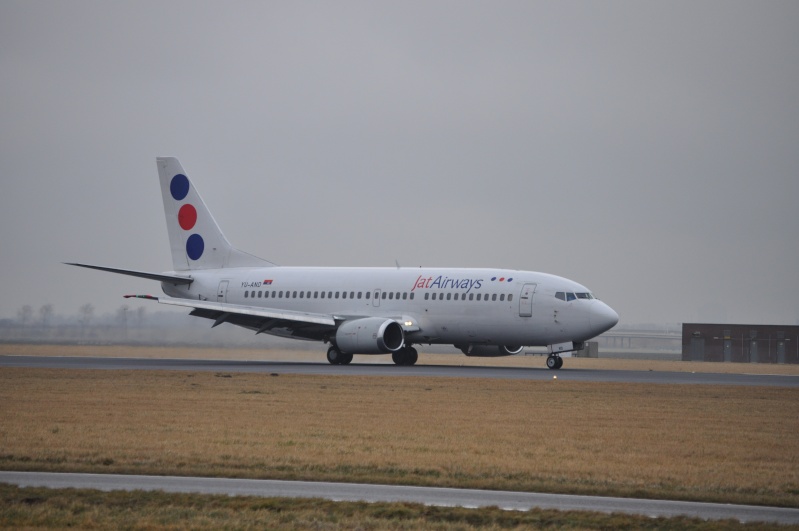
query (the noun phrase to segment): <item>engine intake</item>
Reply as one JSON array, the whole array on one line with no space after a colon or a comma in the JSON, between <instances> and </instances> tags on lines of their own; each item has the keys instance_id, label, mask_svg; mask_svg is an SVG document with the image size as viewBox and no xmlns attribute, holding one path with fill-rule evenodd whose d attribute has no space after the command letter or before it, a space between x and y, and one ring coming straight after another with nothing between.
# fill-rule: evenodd
<instances>
[{"instance_id":1,"label":"engine intake","mask_svg":"<svg viewBox=\"0 0 799 531\"><path fill-rule=\"evenodd\" d=\"M383 354L399 351L404 345L404 333L401 325L394 320L378 317L364 318L348 321L339 326L335 338L336 345L342 352L352 354Z\"/></svg>"}]
</instances>

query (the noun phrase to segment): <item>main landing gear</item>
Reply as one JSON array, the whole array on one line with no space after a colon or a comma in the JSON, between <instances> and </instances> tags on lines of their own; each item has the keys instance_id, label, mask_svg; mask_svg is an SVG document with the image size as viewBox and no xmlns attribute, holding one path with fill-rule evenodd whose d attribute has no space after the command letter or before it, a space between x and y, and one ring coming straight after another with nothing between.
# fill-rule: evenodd
<instances>
[{"instance_id":1,"label":"main landing gear","mask_svg":"<svg viewBox=\"0 0 799 531\"><path fill-rule=\"evenodd\" d=\"M418 354L415 348L411 347L404 347L399 350L392 353L392 359L396 365L405 366L412 366L418 361ZM331 346L327 352L327 359L330 364L337 365L347 365L351 363L353 359L353 354L343 353L335 346Z\"/></svg>"},{"instance_id":2,"label":"main landing gear","mask_svg":"<svg viewBox=\"0 0 799 531\"><path fill-rule=\"evenodd\" d=\"M552 354L547 357L546 364L549 369L556 370L561 368L563 364L563 360L559 355Z\"/></svg>"},{"instance_id":3,"label":"main landing gear","mask_svg":"<svg viewBox=\"0 0 799 531\"><path fill-rule=\"evenodd\" d=\"M415 348L411 347L404 347L399 350L393 353L392 354L392 359L396 365L405 366L412 366L417 362L418 358L418 353Z\"/></svg>"},{"instance_id":4,"label":"main landing gear","mask_svg":"<svg viewBox=\"0 0 799 531\"><path fill-rule=\"evenodd\" d=\"M342 353L337 347L331 346L327 352L327 358L329 363L335 365L347 365L351 363L353 359L353 355L351 354Z\"/></svg>"}]
</instances>

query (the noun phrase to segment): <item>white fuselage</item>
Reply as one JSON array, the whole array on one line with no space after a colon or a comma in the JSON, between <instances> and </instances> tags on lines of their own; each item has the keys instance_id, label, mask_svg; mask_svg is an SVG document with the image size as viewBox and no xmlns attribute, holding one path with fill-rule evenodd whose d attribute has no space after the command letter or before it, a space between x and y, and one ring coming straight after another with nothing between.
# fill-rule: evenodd
<instances>
[{"instance_id":1,"label":"white fuselage","mask_svg":"<svg viewBox=\"0 0 799 531\"><path fill-rule=\"evenodd\" d=\"M618 320L618 315L604 303L593 297L587 288L568 279L544 273L497 269L449 268L324 268L279 267L235 268L192 271L193 284L178 286L163 282L164 292L171 297L255 307L332 315L341 320L363 317L387 317L402 323L407 343L425 344L546 346L566 342L583 342L611 328ZM283 336L279 328L267 332Z\"/></svg>"}]
</instances>

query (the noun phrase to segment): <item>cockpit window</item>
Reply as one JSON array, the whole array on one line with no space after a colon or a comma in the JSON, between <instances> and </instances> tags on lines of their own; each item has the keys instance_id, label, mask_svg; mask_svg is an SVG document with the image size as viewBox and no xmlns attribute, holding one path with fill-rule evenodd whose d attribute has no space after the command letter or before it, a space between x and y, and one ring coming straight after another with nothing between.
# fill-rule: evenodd
<instances>
[{"instance_id":1,"label":"cockpit window","mask_svg":"<svg viewBox=\"0 0 799 531\"><path fill-rule=\"evenodd\" d=\"M555 296L557 299L565 301L566 300L565 293L563 292L556 292Z\"/></svg>"},{"instance_id":2,"label":"cockpit window","mask_svg":"<svg viewBox=\"0 0 799 531\"><path fill-rule=\"evenodd\" d=\"M576 293L577 298L580 299L592 299L594 298L592 294L590 293Z\"/></svg>"},{"instance_id":3,"label":"cockpit window","mask_svg":"<svg viewBox=\"0 0 799 531\"><path fill-rule=\"evenodd\" d=\"M576 297L574 293L566 293L566 300L568 301L572 301L576 299Z\"/></svg>"}]
</instances>

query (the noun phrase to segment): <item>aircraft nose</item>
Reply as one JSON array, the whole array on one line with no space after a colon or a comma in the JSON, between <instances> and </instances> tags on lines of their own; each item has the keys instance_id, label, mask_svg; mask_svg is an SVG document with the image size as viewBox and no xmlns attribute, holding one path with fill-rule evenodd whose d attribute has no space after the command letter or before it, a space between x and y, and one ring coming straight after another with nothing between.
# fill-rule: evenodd
<instances>
[{"instance_id":1,"label":"aircraft nose","mask_svg":"<svg viewBox=\"0 0 799 531\"><path fill-rule=\"evenodd\" d=\"M619 322L619 316L615 311L602 301L596 300L589 317L590 324L595 334L598 335L614 327Z\"/></svg>"}]
</instances>

